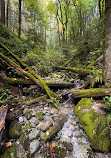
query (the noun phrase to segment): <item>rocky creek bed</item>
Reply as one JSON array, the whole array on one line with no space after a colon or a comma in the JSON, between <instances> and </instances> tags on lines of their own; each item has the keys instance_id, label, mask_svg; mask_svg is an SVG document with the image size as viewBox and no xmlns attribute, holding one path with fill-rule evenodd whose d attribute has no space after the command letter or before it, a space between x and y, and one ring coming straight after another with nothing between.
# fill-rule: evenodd
<instances>
[{"instance_id":1,"label":"rocky creek bed","mask_svg":"<svg viewBox=\"0 0 111 158\"><path fill-rule=\"evenodd\" d=\"M14 123L15 121L13 123L10 128L9 132L10 140L13 144L11 146L5 149L4 154L0 157L3 158L55 158L53 157L62 158L109 158L111 157L111 153L102 153L96 152L91 149L91 145L88 140L88 138L85 133L80 126L78 118L74 115L73 108L74 110L74 105L65 103L66 104L61 104L59 110L53 107L49 107L47 103L43 102L42 102L38 104L30 107L31 108L25 108L22 115L17 119L16 123ZM61 130L56 133L52 138L50 141L45 142L42 138L45 132L59 120L61 116L66 116L66 120Z\"/></svg>"},{"instance_id":2,"label":"rocky creek bed","mask_svg":"<svg viewBox=\"0 0 111 158\"><path fill-rule=\"evenodd\" d=\"M25 108L22 115L20 115L17 119L12 122L9 128L8 137L8 141L11 142L11 147L9 144L9 147L3 149L1 154L0 155L1 158L111 158L111 153L109 152L104 152L104 153L97 151L94 150L88 139L88 137L82 128L82 127L79 120L74 113L74 109L76 109L76 114L82 111L84 116L89 110L91 108L87 106L87 109L85 103L85 109L82 109L81 105L78 104L78 106L74 105L71 101L71 93L69 93L68 96L67 100L63 103L59 103L59 110L51 106L50 103L45 102L41 101L30 106ZM58 72L49 77L45 78L45 80L60 82L61 83L65 81L65 82L69 82L75 83L75 88L84 84L84 80L71 79L77 77L70 73L66 74L63 70L62 72ZM37 87L35 90L34 86L30 86L30 88L25 90L36 97L37 94L40 89L37 92ZM62 93L67 94L68 89L63 89L65 90L58 90L57 93L59 95ZM52 137L50 137L50 140L44 141L46 138L46 136L50 135L50 129L54 129L55 131L52 130ZM61 125L61 118L65 118L63 122ZM24 95L24 100L25 102L26 98ZM95 106L93 107L97 109ZM60 126L59 128L57 127Z\"/></svg>"}]
</instances>

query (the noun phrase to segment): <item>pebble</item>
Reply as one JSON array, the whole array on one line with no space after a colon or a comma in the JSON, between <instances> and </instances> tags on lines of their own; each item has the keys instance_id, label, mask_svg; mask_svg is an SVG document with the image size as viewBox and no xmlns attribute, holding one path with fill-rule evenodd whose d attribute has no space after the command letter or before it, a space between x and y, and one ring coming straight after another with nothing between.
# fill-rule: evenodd
<instances>
[{"instance_id":1,"label":"pebble","mask_svg":"<svg viewBox=\"0 0 111 158\"><path fill-rule=\"evenodd\" d=\"M50 114L58 114L58 109L54 108L51 108L49 111Z\"/></svg>"},{"instance_id":2,"label":"pebble","mask_svg":"<svg viewBox=\"0 0 111 158\"><path fill-rule=\"evenodd\" d=\"M38 138L40 135L40 130L35 131L37 130L34 131L30 133L29 134L29 140L32 140Z\"/></svg>"},{"instance_id":3,"label":"pebble","mask_svg":"<svg viewBox=\"0 0 111 158\"><path fill-rule=\"evenodd\" d=\"M45 120L41 122L40 122L38 126L38 130L39 129L44 132L44 131L48 130L51 125L52 127L52 122L50 121Z\"/></svg>"},{"instance_id":4,"label":"pebble","mask_svg":"<svg viewBox=\"0 0 111 158\"><path fill-rule=\"evenodd\" d=\"M33 117L28 121L32 124L34 124L38 125L39 124L39 120L35 117Z\"/></svg>"},{"instance_id":5,"label":"pebble","mask_svg":"<svg viewBox=\"0 0 111 158\"><path fill-rule=\"evenodd\" d=\"M34 154L39 148L40 147L40 143L39 140L34 140L34 141L30 143L30 154Z\"/></svg>"},{"instance_id":6,"label":"pebble","mask_svg":"<svg viewBox=\"0 0 111 158\"><path fill-rule=\"evenodd\" d=\"M62 136L60 140L62 142L67 142L71 143L71 139L67 136Z\"/></svg>"},{"instance_id":7,"label":"pebble","mask_svg":"<svg viewBox=\"0 0 111 158\"><path fill-rule=\"evenodd\" d=\"M83 135L81 131L77 131L76 133L75 131L75 137L81 137Z\"/></svg>"},{"instance_id":8,"label":"pebble","mask_svg":"<svg viewBox=\"0 0 111 158\"><path fill-rule=\"evenodd\" d=\"M21 123L24 122L24 117L20 116L19 119L20 124Z\"/></svg>"},{"instance_id":9,"label":"pebble","mask_svg":"<svg viewBox=\"0 0 111 158\"><path fill-rule=\"evenodd\" d=\"M70 124L74 126L78 125L76 124L78 123L74 120L70 120Z\"/></svg>"}]
</instances>

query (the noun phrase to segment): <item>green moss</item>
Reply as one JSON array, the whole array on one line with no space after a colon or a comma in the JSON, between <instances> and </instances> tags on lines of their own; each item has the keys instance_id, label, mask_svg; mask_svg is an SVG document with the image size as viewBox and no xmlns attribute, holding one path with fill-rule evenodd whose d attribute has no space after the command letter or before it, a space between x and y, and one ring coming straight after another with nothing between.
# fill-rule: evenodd
<instances>
[{"instance_id":1,"label":"green moss","mask_svg":"<svg viewBox=\"0 0 111 158\"><path fill-rule=\"evenodd\" d=\"M94 100L88 99L89 98L84 98L82 99L81 99L79 103L78 103L74 109L75 116L76 115L77 115L84 130L88 136L91 143L94 149L99 150L103 152L107 151L111 148L111 144L109 138L105 136L100 133L98 133L99 129L98 129L100 125L101 121L105 116L103 112L100 113L100 112L95 111L92 107L94 103ZM87 113L83 113L84 108L85 109L88 109Z\"/></svg>"},{"instance_id":2,"label":"green moss","mask_svg":"<svg viewBox=\"0 0 111 158\"><path fill-rule=\"evenodd\" d=\"M37 113L37 115L39 120L43 120L43 118L44 114L41 112Z\"/></svg>"},{"instance_id":3,"label":"green moss","mask_svg":"<svg viewBox=\"0 0 111 158\"><path fill-rule=\"evenodd\" d=\"M27 131L34 126L31 125L27 125L23 128L26 132Z\"/></svg>"},{"instance_id":4,"label":"green moss","mask_svg":"<svg viewBox=\"0 0 111 158\"><path fill-rule=\"evenodd\" d=\"M7 148L1 158L17 158L16 153L16 147L14 143L12 146Z\"/></svg>"},{"instance_id":5,"label":"green moss","mask_svg":"<svg viewBox=\"0 0 111 158\"><path fill-rule=\"evenodd\" d=\"M86 97L94 97L101 96L105 96L105 92L109 90L108 89L102 88L91 88L87 90L79 90L81 91L76 90L72 90L71 94L72 92L72 96L73 98ZM111 90L108 91L111 92Z\"/></svg>"},{"instance_id":6,"label":"green moss","mask_svg":"<svg viewBox=\"0 0 111 158\"><path fill-rule=\"evenodd\" d=\"M19 139L21 145L23 146L24 150L28 150L29 148L29 141L28 132L24 130L23 131Z\"/></svg>"},{"instance_id":7,"label":"green moss","mask_svg":"<svg viewBox=\"0 0 111 158\"><path fill-rule=\"evenodd\" d=\"M15 139L19 138L19 137L21 133L21 127L22 125L17 123L15 124L14 124L12 128L9 130L9 134L10 138Z\"/></svg>"}]
</instances>

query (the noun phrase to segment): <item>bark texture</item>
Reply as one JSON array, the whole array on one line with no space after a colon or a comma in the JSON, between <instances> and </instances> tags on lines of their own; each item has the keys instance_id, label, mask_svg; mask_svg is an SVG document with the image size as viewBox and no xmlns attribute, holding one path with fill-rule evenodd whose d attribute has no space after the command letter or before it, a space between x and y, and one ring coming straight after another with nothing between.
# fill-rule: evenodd
<instances>
[{"instance_id":1,"label":"bark texture","mask_svg":"<svg viewBox=\"0 0 111 158\"><path fill-rule=\"evenodd\" d=\"M105 48L105 52L104 54L105 60L104 70L105 82L107 86L107 81L110 80L111 80L111 0L105 0L105 15L106 15L105 19L106 33L106 39Z\"/></svg>"}]
</instances>

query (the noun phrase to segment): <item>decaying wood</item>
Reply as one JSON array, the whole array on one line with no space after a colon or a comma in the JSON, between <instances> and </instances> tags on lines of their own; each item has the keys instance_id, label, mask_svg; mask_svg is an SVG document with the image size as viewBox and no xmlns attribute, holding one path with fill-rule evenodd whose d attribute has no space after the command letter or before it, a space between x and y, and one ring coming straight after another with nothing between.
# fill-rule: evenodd
<instances>
[{"instance_id":1,"label":"decaying wood","mask_svg":"<svg viewBox=\"0 0 111 158\"><path fill-rule=\"evenodd\" d=\"M103 96L101 97L108 95L110 95L111 91L111 88L89 88L91 89L77 90L73 90L71 91L72 97L73 98L81 98L84 97L82 98L87 97L98 97Z\"/></svg>"},{"instance_id":2,"label":"decaying wood","mask_svg":"<svg viewBox=\"0 0 111 158\"><path fill-rule=\"evenodd\" d=\"M82 76L86 76L92 72L93 71L86 69L84 69L80 68L82 69L77 68L73 68L69 67L57 66L59 67L55 67L56 69L65 70L77 73L81 75Z\"/></svg>"},{"instance_id":3,"label":"decaying wood","mask_svg":"<svg viewBox=\"0 0 111 158\"><path fill-rule=\"evenodd\" d=\"M29 69L26 71L23 69L18 65L10 59L1 53L0 52L0 57L4 60L8 62L9 66L10 65L15 69L25 76L29 78L31 81L40 86L40 87L45 89L49 97L54 105L58 108L58 106L55 101L56 98L58 98L60 97L56 95L58 94L56 94L50 90L50 89L41 78L39 75L35 74L35 72L34 71Z\"/></svg>"},{"instance_id":4,"label":"decaying wood","mask_svg":"<svg viewBox=\"0 0 111 158\"><path fill-rule=\"evenodd\" d=\"M1 106L0 109L0 143L1 145L1 140L3 131L5 128L5 121L7 113L8 107L8 105L4 106Z\"/></svg>"},{"instance_id":5,"label":"decaying wood","mask_svg":"<svg viewBox=\"0 0 111 158\"><path fill-rule=\"evenodd\" d=\"M23 113L23 109L19 108L17 109L16 109L13 111L8 112L6 120L7 118L8 122L12 122L10 121L14 120Z\"/></svg>"},{"instance_id":6,"label":"decaying wood","mask_svg":"<svg viewBox=\"0 0 111 158\"><path fill-rule=\"evenodd\" d=\"M61 116L60 120L57 122L45 132L41 139L45 141L46 141L52 138L63 126L66 121L66 116Z\"/></svg>"},{"instance_id":7,"label":"decaying wood","mask_svg":"<svg viewBox=\"0 0 111 158\"><path fill-rule=\"evenodd\" d=\"M12 111L8 112L7 117L7 119L10 123L13 119L14 121L18 116L22 114L24 109L29 106L40 101L41 100L46 100L46 98L47 100L46 95L42 96L41 96L35 99L29 101L23 102L22 103L19 107L19 108L16 109Z\"/></svg>"},{"instance_id":8,"label":"decaying wood","mask_svg":"<svg viewBox=\"0 0 111 158\"><path fill-rule=\"evenodd\" d=\"M8 84L16 85L20 85L18 84L23 85L33 85L34 84L35 86L35 83L34 83L28 79L16 78L7 78L9 77L1 79ZM66 82L61 82L63 83L52 81L44 81L48 87L58 87L62 88L75 87L75 84L74 83Z\"/></svg>"},{"instance_id":9,"label":"decaying wood","mask_svg":"<svg viewBox=\"0 0 111 158\"><path fill-rule=\"evenodd\" d=\"M41 96L32 100L21 103L25 106L22 107L27 106L28 106L37 102L41 100L46 100L47 98L46 97L48 96L44 95L45 96Z\"/></svg>"},{"instance_id":10,"label":"decaying wood","mask_svg":"<svg viewBox=\"0 0 111 158\"><path fill-rule=\"evenodd\" d=\"M0 42L0 46L8 52L9 55L10 53L11 57L12 57L19 63L22 68L26 68L26 66L19 57L18 57L8 49L5 45Z\"/></svg>"}]
</instances>

